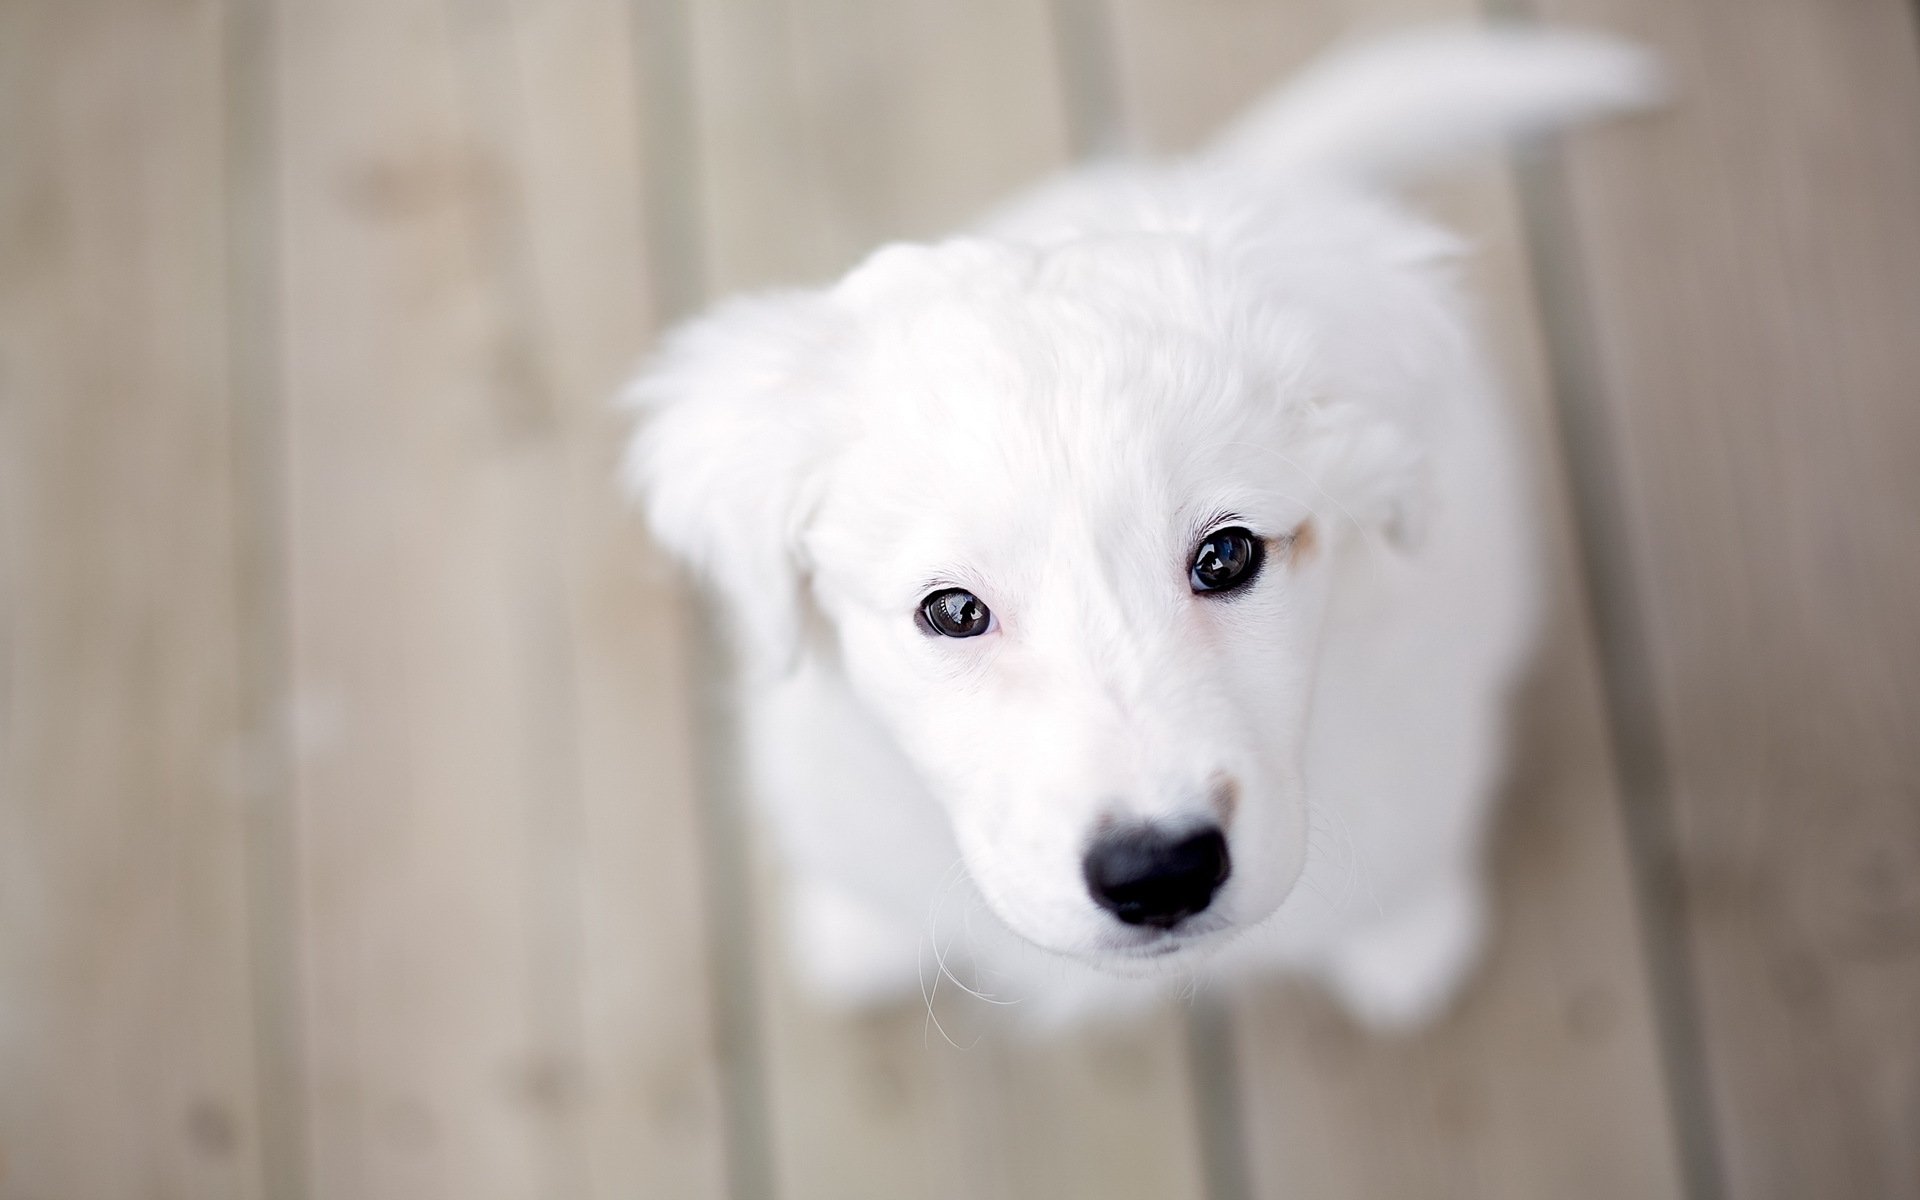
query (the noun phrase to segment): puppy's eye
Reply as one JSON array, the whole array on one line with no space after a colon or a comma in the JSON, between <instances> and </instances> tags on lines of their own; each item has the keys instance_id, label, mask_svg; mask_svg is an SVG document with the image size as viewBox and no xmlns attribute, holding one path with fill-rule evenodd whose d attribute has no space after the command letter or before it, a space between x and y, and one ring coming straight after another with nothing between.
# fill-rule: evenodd
<instances>
[{"instance_id":1,"label":"puppy's eye","mask_svg":"<svg viewBox=\"0 0 1920 1200\"><path fill-rule=\"evenodd\" d=\"M962 589L953 588L933 593L922 602L921 614L928 628L933 632L950 638L970 638L985 633L991 625L991 611L974 595Z\"/></svg>"},{"instance_id":2,"label":"puppy's eye","mask_svg":"<svg viewBox=\"0 0 1920 1200\"><path fill-rule=\"evenodd\" d=\"M1196 550L1189 572L1190 585L1195 593L1214 593L1230 591L1250 583L1258 574L1264 555L1264 546L1261 540L1245 528L1232 527L1209 534Z\"/></svg>"}]
</instances>

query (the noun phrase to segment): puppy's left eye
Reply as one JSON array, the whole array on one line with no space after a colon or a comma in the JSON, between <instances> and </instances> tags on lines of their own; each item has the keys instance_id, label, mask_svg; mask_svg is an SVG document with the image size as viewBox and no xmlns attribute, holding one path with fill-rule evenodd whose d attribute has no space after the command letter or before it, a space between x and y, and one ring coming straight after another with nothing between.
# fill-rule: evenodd
<instances>
[{"instance_id":1,"label":"puppy's left eye","mask_svg":"<svg viewBox=\"0 0 1920 1200\"><path fill-rule=\"evenodd\" d=\"M1213 593L1226 592L1245 586L1257 576L1264 557L1264 543L1246 528L1231 527L1209 534L1197 548L1189 572L1190 585L1195 593Z\"/></svg>"},{"instance_id":2,"label":"puppy's left eye","mask_svg":"<svg viewBox=\"0 0 1920 1200\"><path fill-rule=\"evenodd\" d=\"M968 638L978 636L988 631L992 622L992 613L975 595L962 589L952 588L934 593L922 601L921 617L927 629L942 636L952 638Z\"/></svg>"}]
</instances>

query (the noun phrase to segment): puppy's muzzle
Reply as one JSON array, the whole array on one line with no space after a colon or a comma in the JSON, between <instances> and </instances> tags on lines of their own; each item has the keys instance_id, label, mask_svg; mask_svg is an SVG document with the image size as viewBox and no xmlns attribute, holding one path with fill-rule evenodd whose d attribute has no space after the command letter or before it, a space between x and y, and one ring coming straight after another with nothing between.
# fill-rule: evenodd
<instances>
[{"instance_id":1,"label":"puppy's muzzle","mask_svg":"<svg viewBox=\"0 0 1920 1200\"><path fill-rule=\"evenodd\" d=\"M1218 827L1210 825L1198 830L1189 829L1173 833L1151 826L1139 826L1107 832L1096 840L1085 857L1083 871L1092 898L1124 924L1170 930L1187 918L1204 911L1232 872L1226 839Z\"/></svg>"}]
</instances>

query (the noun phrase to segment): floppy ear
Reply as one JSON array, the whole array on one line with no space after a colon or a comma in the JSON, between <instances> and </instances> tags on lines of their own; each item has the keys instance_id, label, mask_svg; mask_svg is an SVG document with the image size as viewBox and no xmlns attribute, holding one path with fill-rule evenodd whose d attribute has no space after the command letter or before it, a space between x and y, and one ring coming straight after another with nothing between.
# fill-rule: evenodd
<instances>
[{"instance_id":1,"label":"floppy ear","mask_svg":"<svg viewBox=\"0 0 1920 1200\"><path fill-rule=\"evenodd\" d=\"M742 655L752 668L778 670L791 665L804 627L807 584L797 539L812 502L813 484L824 458L823 390L818 378L828 335L827 307L816 292L782 292L737 299L676 330L625 393L625 401L641 415L621 469L625 485L644 505L655 540L689 565L717 591L732 612Z\"/></svg>"},{"instance_id":2,"label":"floppy ear","mask_svg":"<svg viewBox=\"0 0 1920 1200\"><path fill-rule=\"evenodd\" d=\"M1388 545L1405 552L1417 550L1424 538L1430 486L1427 458L1411 434L1389 418L1363 410L1353 403L1333 403L1318 409L1308 416L1303 459L1311 464L1318 487L1363 529L1383 537Z\"/></svg>"}]
</instances>

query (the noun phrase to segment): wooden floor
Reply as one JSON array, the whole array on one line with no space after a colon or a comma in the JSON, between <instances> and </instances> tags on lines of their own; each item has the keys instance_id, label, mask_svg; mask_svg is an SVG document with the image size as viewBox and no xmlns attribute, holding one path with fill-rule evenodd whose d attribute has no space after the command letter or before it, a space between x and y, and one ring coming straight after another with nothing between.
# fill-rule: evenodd
<instances>
[{"instance_id":1,"label":"wooden floor","mask_svg":"<svg viewBox=\"0 0 1920 1200\"><path fill-rule=\"evenodd\" d=\"M1141 1028L1029 1046L947 998L948 1042L920 1010L854 1023L809 1010L787 982L760 853L740 831L705 630L610 485L620 429L606 399L663 322L727 291L831 275L881 239L931 235L1082 153L1184 146L1340 34L1475 9L1463 0L0 0L0 1197L343 1200L1465 1197L1920 1197L1920 44L1909 0L1534 0L1534 16L1617 29L1660 48L1678 75L1675 109L1475 177L1427 200L1478 240L1477 288L1540 457L1560 603L1530 694L1500 839L1500 943L1461 1012L1420 1038L1372 1041L1303 989L1176 1005Z\"/></svg>"}]
</instances>

